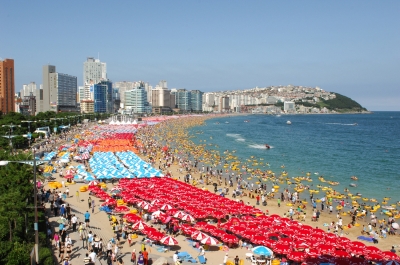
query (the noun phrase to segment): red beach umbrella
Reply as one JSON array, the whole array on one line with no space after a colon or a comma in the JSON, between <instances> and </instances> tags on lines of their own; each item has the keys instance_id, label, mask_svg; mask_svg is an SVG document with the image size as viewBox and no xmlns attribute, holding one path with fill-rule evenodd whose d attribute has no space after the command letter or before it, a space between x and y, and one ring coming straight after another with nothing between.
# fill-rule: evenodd
<instances>
[{"instance_id":1,"label":"red beach umbrella","mask_svg":"<svg viewBox=\"0 0 400 265\"><path fill-rule=\"evenodd\" d=\"M230 243L235 244L239 242L239 240L235 235L229 234L225 234L227 235L222 236L221 240L225 243Z\"/></svg>"},{"instance_id":2,"label":"red beach umbrella","mask_svg":"<svg viewBox=\"0 0 400 265\"><path fill-rule=\"evenodd\" d=\"M126 206L122 205L121 206L117 206L114 208L114 212L126 212L130 211L130 208Z\"/></svg>"},{"instance_id":3,"label":"red beach umbrella","mask_svg":"<svg viewBox=\"0 0 400 265\"><path fill-rule=\"evenodd\" d=\"M291 260L296 262L300 262L304 261L307 256L305 252L291 251L293 252L290 252L287 256L287 258Z\"/></svg>"},{"instance_id":4,"label":"red beach umbrella","mask_svg":"<svg viewBox=\"0 0 400 265\"><path fill-rule=\"evenodd\" d=\"M202 238L201 243L207 245L214 246L219 244L218 240L214 239L216 238L211 237L207 237L203 239Z\"/></svg>"},{"instance_id":5,"label":"red beach umbrella","mask_svg":"<svg viewBox=\"0 0 400 265\"><path fill-rule=\"evenodd\" d=\"M273 248L273 251L279 254L287 255L288 254L291 252L291 249L290 245L280 243L276 243Z\"/></svg>"},{"instance_id":6,"label":"red beach umbrella","mask_svg":"<svg viewBox=\"0 0 400 265\"><path fill-rule=\"evenodd\" d=\"M385 251L383 252L382 253L383 257L388 260L396 260L398 261L400 257L396 254L390 251Z\"/></svg>"},{"instance_id":7,"label":"red beach umbrella","mask_svg":"<svg viewBox=\"0 0 400 265\"><path fill-rule=\"evenodd\" d=\"M161 244L170 246L174 245L178 245L178 241L174 238L173 238L170 236L166 236L164 237L160 240L160 242Z\"/></svg>"},{"instance_id":8,"label":"red beach umbrella","mask_svg":"<svg viewBox=\"0 0 400 265\"><path fill-rule=\"evenodd\" d=\"M147 228L148 228L148 226L145 222L141 221L139 221L137 222L132 225L132 229L135 230L143 230Z\"/></svg>"},{"instance_id":9,"label":"red beach umbrella","mask_svg":"<svg viewBox=\"0 0 400 265\"><path fill-rule=\"evenodd\" d=\"M369 254L366 256L365 257L366 260L375 261L383 261L384 259L383 255L375 254Z\"/></svg>"},{"instance_id":10,"label":"red beach umbrella","mask_svg":"<svg viewBox=\"0 0 400 265\"><path fill-rule=\"evenodd\" d=\"M367 246L366 248L365 246L364 253L367 254L375 254L382 255L382 251L378 248L374 246Z\"/></svg>"},{"instance_id":11,"label":"red beach umbrella","mask_svg":"<svg viewBox=\"0 0 400 265\"><path fill-rule=\"evenodd\" d=\"M202 232L197 230L197 232L192 233L191 238L193 238L195 240L201 241L203 239L208 237L210 236Z\"/></svg>"},{"instance_id":12,"label":"red beach umbrella","mask_svg":"<svg viewBox=\"0 0 400 265\"><path fill-rule=\"evenodd\" d=\"M331 245L326 245L322 244L324 245L319 245L318 248L321 253L327 254L331 254L335 249L335 247Z\"/></svg>"},{"instance_id":13,"label":"red beach umbrella","mask_svg":"<svg viewBox=\"0 0 400 265\"><path fill-rule=\"evenodd\" d=\"M352 256L349 253L343 250L336 250L332 252L332 256L339 258L349 258Z\"/></svg>"}]
</instances>

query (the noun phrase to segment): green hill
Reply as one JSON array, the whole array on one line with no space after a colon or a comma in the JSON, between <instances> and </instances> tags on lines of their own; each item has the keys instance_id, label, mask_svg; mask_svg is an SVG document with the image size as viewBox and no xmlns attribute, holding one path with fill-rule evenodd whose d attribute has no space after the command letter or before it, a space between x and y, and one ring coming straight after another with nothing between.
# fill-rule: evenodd
<instances>
[{"instance_id":1,"label":"green hill","mask_svg":"<svg viewBox=\"0 0 400 265\"><path fill-rule=\"evenodd\" d=\"M340 112L356 112L367 111L367 109L363 107L358 103L352 99L338 93L334 93L336 96L336 98L328 100L325 100L321 99L321 101L317 104L321 107L326 107L327 109L334 110Z\"/></svg>"}]
</instances>

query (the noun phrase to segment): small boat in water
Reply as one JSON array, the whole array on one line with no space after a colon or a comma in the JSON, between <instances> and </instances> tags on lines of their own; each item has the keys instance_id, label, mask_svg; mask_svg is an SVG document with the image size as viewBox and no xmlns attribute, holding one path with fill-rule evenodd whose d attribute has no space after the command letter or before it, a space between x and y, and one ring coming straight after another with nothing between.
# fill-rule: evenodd
<instances>
[{"instance_id":1,"label":"small boat in water","mask_svg":"<svg viewBox=\"0 0 400 265\"><path fill-rule=\"evenodd\" d=\"M227 121L224 123L228 124L230 122Z\"/></svg>"},{"instance_id":2,"label":"small boat in water","mask_svg":"<svg viewBox=\"0 0 400 265\"><path fill-rule=\"evenodd\" d=\"M357 187L358 186L354 183L350 183L349 186L353 187Z\"/></svg>"},{"instance_id":3,"label":"small boat in water","mask_svg":"<svg viewBox=\"0 0 400 265\"><path fill-rule=\"evenodd\" d=\"M288 120L286 123L288 124L286 125L291 125L292 124L291 121Z\"/></svg>"},{"instance_id":4,"label":"small boat in water","mask_svg":"<svg viewBox=\"0 0 400 265\"><path fill-rule=\"evenodd\" d=\"M267 144L265 144L266 149L270 149L271 147Z\"/></svg>"}]
</instances>

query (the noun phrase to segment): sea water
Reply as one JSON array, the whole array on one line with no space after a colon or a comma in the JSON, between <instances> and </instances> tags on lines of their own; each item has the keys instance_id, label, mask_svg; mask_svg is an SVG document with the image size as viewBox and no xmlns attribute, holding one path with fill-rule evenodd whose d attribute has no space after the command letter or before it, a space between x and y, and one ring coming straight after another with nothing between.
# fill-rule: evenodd
<instances>
[{"instance_id":1,"label":"sea water","mask_svg":"<svg viewBox=\"0 0 400 265\"><path fill-rule=\"evenodd\" d=\"M354 194L361 193L363 197L381 199L385 197L391 197L390 204L400 200L400 112L375 112L371 114L345 114L283 115L279 116L263 115L229 116L207 120L204 126L196 127L191 130L192 140L199 144L207 143L207 149L217 149L222 154L227 150L237 156L239 161L250 164L247 159L256 160L264 164L259 166L251 166L264 170L271 169L277 176L284 170L289 173L287 177L306 176L307 171L311 173L312 182L302 182L306 185L321 185L326 186L330 184L320 182L318 177L322 175L325 180L341 183L333 188L342 193L346 187ZM357 176L357 181L352 180L350 176ZM349 187L350 183L355 183L357 187ZM265 144L271 145L270 149L265 149ZM288 126L287 121L292 123Z\"/></svg>"}]
</instances>

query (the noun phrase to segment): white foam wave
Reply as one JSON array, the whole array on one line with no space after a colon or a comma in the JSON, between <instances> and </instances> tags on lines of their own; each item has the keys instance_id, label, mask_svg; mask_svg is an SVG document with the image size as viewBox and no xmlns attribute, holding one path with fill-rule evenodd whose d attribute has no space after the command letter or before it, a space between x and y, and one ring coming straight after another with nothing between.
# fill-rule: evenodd
<instances>
[{"instance_id":1,"label":"white foam wave","mask_svg":"<svg viewBox=\"0 0 400 265\"><path fill-rule=\"evenodd\" d=\"M243 138L236 138L236 141L239 141L244 142L246 140Z\"/></svg>"},{"instance_id":2,"label":"white foam wave","mask_svg":"<svg viewBox=\"0 0 400 265\"><path fill-rule=\"evenodd\" d=\"M240 134L232 134L228 133L227 135L226 133L226 136L236 138L240 138Z\"/></svg>"},{"instance_id":3,"label":"white foam wave","mask_svg":"<svg viewBox=\"0 0 400 265\"><path fill-rule=\"evenodd\" d=\"M249 147L257 149L267 149L265 145L261 144L252 144L250 145L249 146ZM270 148L275 148L272 146L270 146Z\"/></svg>"}]
</instances>

